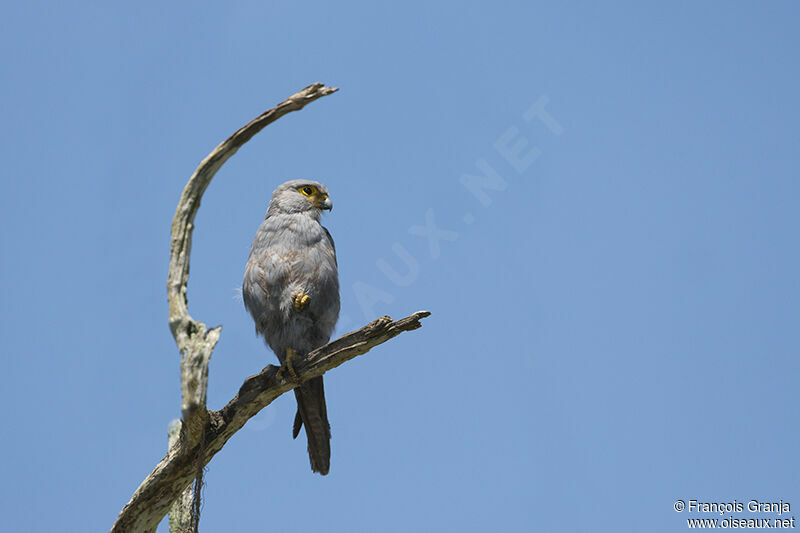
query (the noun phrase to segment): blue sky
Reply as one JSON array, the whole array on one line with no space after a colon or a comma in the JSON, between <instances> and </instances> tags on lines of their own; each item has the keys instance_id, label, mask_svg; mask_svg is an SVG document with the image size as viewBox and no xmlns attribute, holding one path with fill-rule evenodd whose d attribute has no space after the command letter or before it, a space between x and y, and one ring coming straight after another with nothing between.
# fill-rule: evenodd
<instances>
[{"instance_id":1,"label":"blue sky","mask_svg":"<svg viewBox=\"0 0 800 533\"><path fill-rule=\"evenodd\" d=\"M210 369L209 408L221 408L247 377L273 361L237 296L251 240L276 185L288 178L312 177L328 185L336 208L324 221L337 242L342 290L341 334L385 313L397 318L423 308L433 311L423 326L326 375L333 452L330 476L311 475L303 441L291 441L294 398L283 396L253 419L209 465L201 526L204 530L347 531L684 531L690 512L675 513L674 501L787 501L800 508L797 405L798 359L798 133L800 89L796 3L688 3L403 3L402 8L365 4L247 2L233 3L16 3L6 6L2 23L2 194L0 198L0 302L5 418L0 506L7 531L106 531L134 490L165 452L167 424L179 414L179 358L168 329L165 289L171 219L183 185L198 163L218 142L256 115L316 80L342 89L265 129L226 164L208 189L197 217L188 303L193 317L224 329ZM490 167L497 186L476 196L462 182ZM426 216L444 233L433 243L413 227L426 227ZM502 151L525 139L516 159ZM524 114L538 102L548 114L533 116Z\"/></svg>"}]
</instances>

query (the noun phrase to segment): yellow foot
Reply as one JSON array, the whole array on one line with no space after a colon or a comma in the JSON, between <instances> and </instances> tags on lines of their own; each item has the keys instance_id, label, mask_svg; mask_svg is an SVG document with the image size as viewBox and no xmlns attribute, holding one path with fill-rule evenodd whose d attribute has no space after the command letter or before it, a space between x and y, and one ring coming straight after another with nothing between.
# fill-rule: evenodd
<instances>
[{"instance_id":1,"label":"yellow foot","mask_svg":"<svg viewBox=\"0 0 800 533\"><path fill-rule=\"evenodd\" d=\"M299 312L305 309L309 305L310 301L310 297L308 294L301 290L293 298L293 302L295 310Z\"/></svg>"},{"instance_id":2,"label":"yellow foot","mask_svg":"<svg viewBox=\"0 0 800 533\"><path fill-rule=\"evenodd\" d=\"M291 348L287 348L286 352L286 356L284 362L280 368L278 374L281 379L285 379L294 382L299 382L298 377L294 369L293 363L293 359L297 358L298 356L297 352ZM288 379L284 374L288 372Z\"/></svg>"}]
</instances>

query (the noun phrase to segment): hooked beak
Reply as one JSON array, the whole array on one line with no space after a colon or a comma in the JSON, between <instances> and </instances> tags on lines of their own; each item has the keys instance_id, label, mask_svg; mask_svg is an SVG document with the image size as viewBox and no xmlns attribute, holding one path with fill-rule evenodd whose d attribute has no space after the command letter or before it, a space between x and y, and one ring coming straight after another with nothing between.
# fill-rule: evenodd
<instances>
[{"instance_id":1,"label":"hooked beak","mask_svg":"<svg viewBox=\"0 0 800 533\"><path fill-rule=\"evenodd\" d=\"M325 210L332 210L333 206L332 202L329 197L326 196L322 202L320 202L319 208Z\"/></svg>"}]
</instances>

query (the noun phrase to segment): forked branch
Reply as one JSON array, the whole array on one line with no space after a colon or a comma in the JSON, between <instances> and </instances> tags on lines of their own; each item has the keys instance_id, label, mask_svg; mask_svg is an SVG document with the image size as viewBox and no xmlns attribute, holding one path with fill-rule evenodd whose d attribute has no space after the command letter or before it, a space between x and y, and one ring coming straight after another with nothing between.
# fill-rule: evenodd
<instances>
[{"instance_id":1,"label":"forked branch","mask_svg":"<svg viewBox=\"0 0 800 533\"><path fill-rule=\"evenodd\" d=\"M260 373L246 379L238 394L220 411L209 411L206 407L209 360L220 335L221 327L209 329L204 323L192 319L188 311L187 289L193 224L203 194L216 172L240 147L266 126L288 113L302 109L307 104L338 90L315 82L248 123L215 148L200 164L185 186L172 223L170 266L167 285L170 327L181 355L182 419L179 426L172 426L168 453L142 483L122 510L112 528L111 532L153 532L174 503L176 524L186 522L185 508L192 498L190 483L236 431L242 428L247 421L280 395L298 385L278 377L276 367L268 366ZM420 320L431 313L421 311L398 321L383 317L310 353L305 360L293 366L300 382L318 376L352 358L363 353L403 332L421 327Z\"/></svg>"},{"instance_id":2,"label":"forked branch","mask_svg":"<svg viewBox=\"0 0 800 533\"><path fill-rule=\"evenodd\" d=\"M246 379L235 397L219 411L209 411L202 456L198 456L200 446L183 439L178 447L170 450L136 491L120 514L111 532L153 531L169 509L172 503L195 478L197 461L204 466L248 420L282 394L293 389L298 384L278 376L278 367L269 365L261 372ZM313 351L303 361L299 361L293 366L300 382L320 375L337 366L406 331L421 328L420 320L431 313L420 311L402 319L393 322L389 317L381 317L362 328Z\"/></svg>"}]
</instances>

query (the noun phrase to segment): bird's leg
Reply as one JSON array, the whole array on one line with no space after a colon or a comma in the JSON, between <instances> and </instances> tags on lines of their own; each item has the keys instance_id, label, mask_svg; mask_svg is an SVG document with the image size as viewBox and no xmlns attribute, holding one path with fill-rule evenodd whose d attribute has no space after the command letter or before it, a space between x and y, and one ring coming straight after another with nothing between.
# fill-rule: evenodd
<instances>
[{"instance_id":1,"label":"bird's leg","mask_svg":"<svg viewBox=\"0 0 800 533\"><path fill-rule=\"evenodd\" d=\"M310 302L310 296L306 293L300 289L293 297L293 304L296 311L300 312L304 310L308 306Z\"/></svg>"},{"instance_id":2,"label":"bird's leg","mask_svg":"<svg viewBox=\"0 0 800 533\"><path fill-rule=\"evenodd\" d=\"M278 374L281 379L288 379L283 375L287 371L289 375L288 380L299 383L299 379L294 369L293 362L292 360L298 357L297 352L291 348L287 348L284 361L279 370Z\"/></svg>"}]
</instances>

